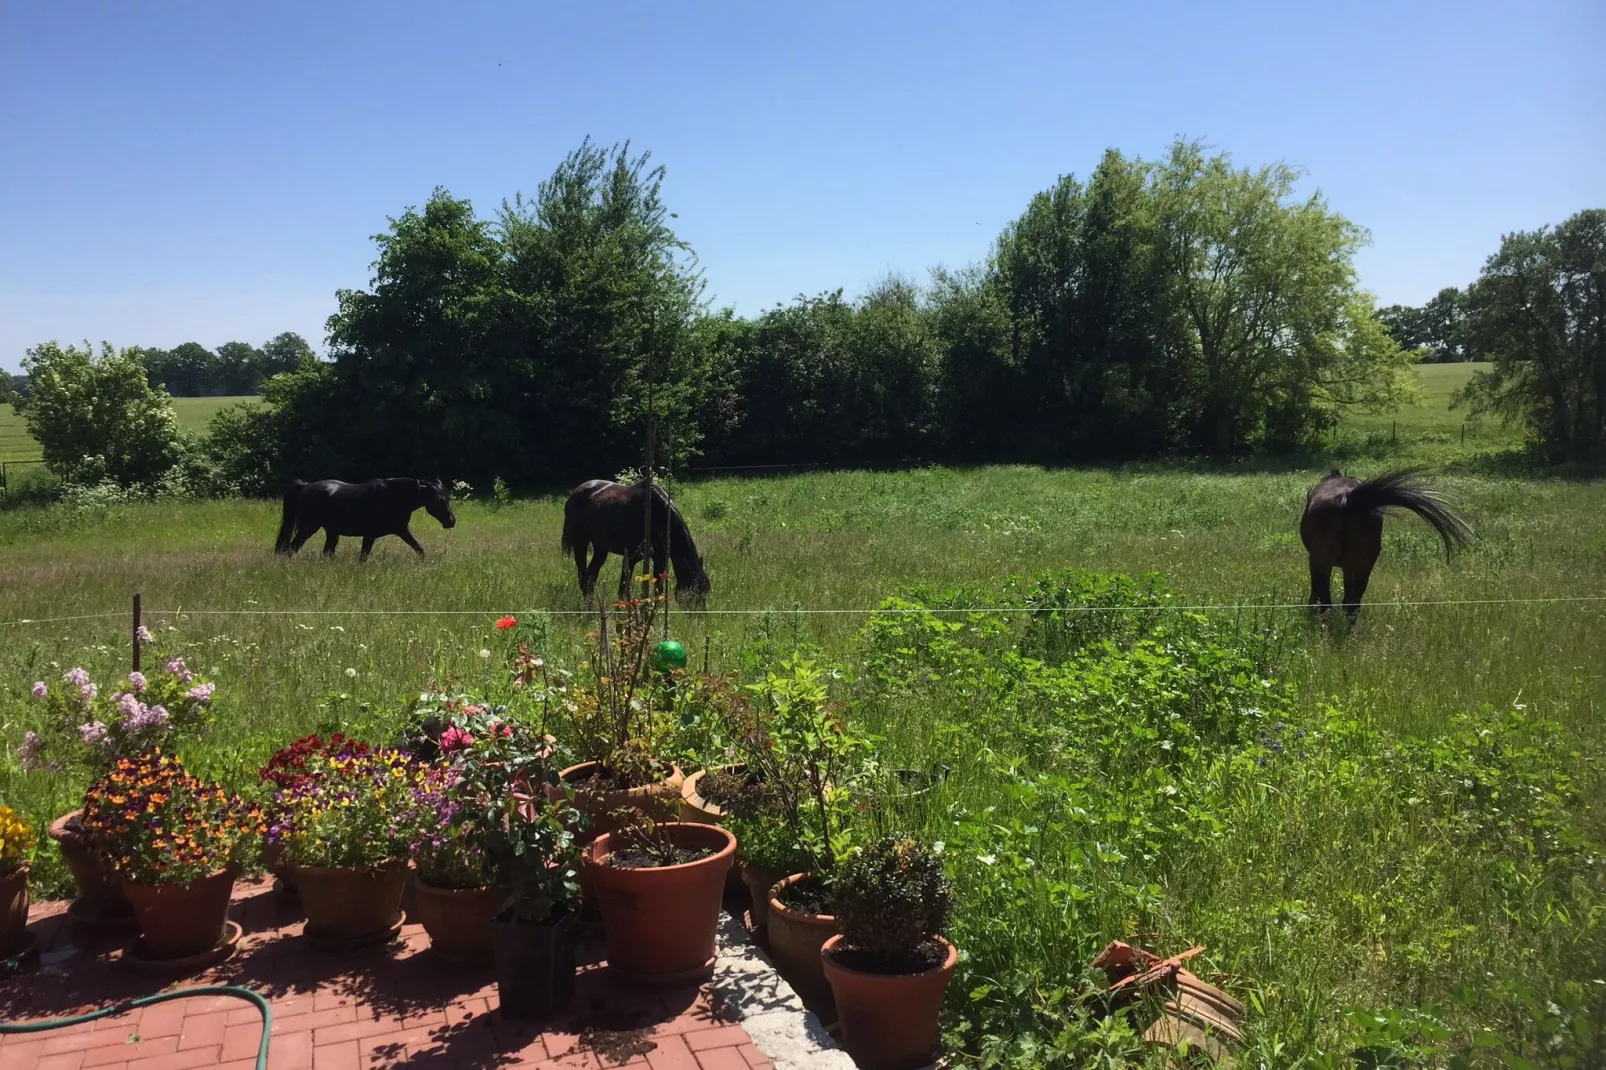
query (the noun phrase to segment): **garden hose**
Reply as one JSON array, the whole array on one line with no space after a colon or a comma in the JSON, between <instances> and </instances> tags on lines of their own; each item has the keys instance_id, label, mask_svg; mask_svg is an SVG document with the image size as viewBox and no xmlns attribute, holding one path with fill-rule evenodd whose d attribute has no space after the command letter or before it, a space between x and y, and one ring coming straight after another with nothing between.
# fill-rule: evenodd
<instances>
[{"instance_id":1,"label":"garden hose","mask_svg":"<svg viewBox=\"0 0 1606 1070\"><path fill-rule=\"evenodd\" d=\"M244 999L254 1003L262 1015L262 1030L256 1062L256 1070L266 1070L272 1017L269 1004L263 996L247 988L236 986L202 986L162 992L121 1002L113 1006L65 1018L17 1024L0 1022L0 1034L22 1034L52 1030L123 1013L130 1010L175 999L209 995L228 996Z\"/></svg>"}]
</instances>

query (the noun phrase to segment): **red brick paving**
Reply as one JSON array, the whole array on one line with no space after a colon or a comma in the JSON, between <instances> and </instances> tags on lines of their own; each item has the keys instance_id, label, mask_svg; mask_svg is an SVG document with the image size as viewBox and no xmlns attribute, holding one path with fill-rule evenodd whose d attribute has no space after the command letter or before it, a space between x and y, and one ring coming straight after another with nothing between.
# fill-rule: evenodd
<instances>
[{"instance_id":1,"label":"red brick paving","mask_svg":"<svg viewBox=\"0 0 1606 1070\"><path fill-rule=\"evenodd\" d=\"M341 955L309 949L300 938L303 918L261 882L238 884L230 914L246 931L232 960L186 977L144 973L120 961L128 936L97 936L73 925L65 916L66 903L36 904L29 920L47 964L36 973L0 984L0 1018L9 1021L64 1017L163 990L209 984L237 984L268 997L273 1010L269 1070L464 1070L486 1068L513 1070L770 1070L770 1065L739 1024L721 1017L708 990L689 986L664 991L637 987L611 974L602 959L600 938L582 938L575 1002L545 1029L501 1019L491 969L452 964L433 956L421 927L409 923L390 946ZM0 1036L0 1070L184 1070L195 1067L253 1070L261 1026L257 1009L229 997L195 997L152 1006L47 1033Z\"/></svg>"}]
</instances>

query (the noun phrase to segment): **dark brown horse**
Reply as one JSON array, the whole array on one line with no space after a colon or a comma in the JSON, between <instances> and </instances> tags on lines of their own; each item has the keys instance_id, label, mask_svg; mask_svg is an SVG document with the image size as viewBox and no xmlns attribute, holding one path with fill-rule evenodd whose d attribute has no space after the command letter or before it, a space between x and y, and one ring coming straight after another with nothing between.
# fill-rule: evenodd
<instances>
[{"instance_id":1,"label":"dark brown horse","mask_svg":"<svg viewBox=\"0 0 1606 1070\"><path fill-rule=\"evenodd\" d=\"M325 532L323 554L332 555L341 536L362 537L360 559L367 559L377 538L396 534L422 558L424 551L408 527L413 513L422 507L448 530L456 524L447 492L441 481L406 478L373 479L359 485L327 479L310 483L293 479L283 495L283 515L274 550L281 554L293 555L321 528Z\"/></svg>"},{"instance_id":2,"label":"dark brown horse","mask_svg":"<svg viewBox=\"0 0 1606 1070\"><path fill-rule=\"evenodd\" d=\"M611 552L625 557L618 597L626 598L632 570L641 559L646 536L644 507L648 497L646 485L627 486L602 479L586 481L571 492L566 503L562 540L563 551L574 553L582 595L590 597L604 561ZM677 598L689 593L699 600L711 590L702 560L683 518L659 486L652 487L653 576L666 573L666 556L674 565ZM587 549L596 551L588 565Z\"/></svg>"},{"instance_id":3,"label":"dark brown horse","mask_svg":"<svg viewBox=\"0 0 1606 1070\"><path fill-rule=\"evenodd\" d=\"M1300 535L1309 556L1312 607L1321 614L1332 606L1331 571L1335 567L1343 570L1345 608L1352 619L1357 615L1372 570L1380 554L1383 519L1389 508L1409 509L1433 527L1444 543L1446 554L1466 544L1472 533L1470 527L1435 493L1421 486L1416 477L1419 470L1395 471L1364 481L1344 476L1335 468L1309 491L1300 523Z\"/></svg>"}]
</instances>

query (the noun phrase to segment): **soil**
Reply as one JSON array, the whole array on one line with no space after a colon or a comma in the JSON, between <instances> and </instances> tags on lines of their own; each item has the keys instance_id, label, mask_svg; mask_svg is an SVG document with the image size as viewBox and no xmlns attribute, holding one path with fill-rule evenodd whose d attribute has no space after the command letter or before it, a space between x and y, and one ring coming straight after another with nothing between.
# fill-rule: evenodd
<instances>
[{"instance_id":1,"label":"soil","mask_svg":"<svg viewBox=\"0 0 1606 1070\"><path fill-rule=\"evenodd\" d=\"M815 915L831 915L830 895L817 877L787 885L780 897L781 904L797 912Z\"/></svg>"},{"instance_id":2,"label":"soil","mask_svg":"<svg viewBox=\"0 0 1606 1070\"><path fill-rule=\"evenodd\" d=\"M699 793L704 800L724 808L736 800L747 785L757 783L756 778L741 774L717 772L710 772L705 774L699 784Z\"/></svg>"},{"instance_id":3,"label":"soil","mask_svg":"<svg viewBox=\"0 0 1606 1070\"><path fill-rule=\"evenodd\" d=\"M577 787L582 785L592 791L623 791L635 788L648 787L667 780L671 774L671 768L666 764L655 766L653 778L638 783L635 777L622 776L611 770L603 770L581 781L574 782Z\"/></svg>"},{"instance_id":4,"label":"soil","mask_svg":"<svg viewBox=\"0 0 1606 1070\"><path fill-rule=\"evenodd\" d=\"M838 963L845 967L867 973L886 975L900 975L917 973L936 968L942 965L946 958L946 949L935 941L926 941L911 952L894 956L840 948L832 955Z\"/></svg>"},{"instance_id":5,"label":"soil","mask_svg":"<svg viewBox=\"0 0 1606 1070\"><path fill-rule=\"evenodd\" d=\"M693 862L716 853L715 848L703 847L693 848L671 845L664 849L650 852L642 847L626 847L610 852L605 859L605 864L624 869L659 868Z\"/></svg>"}]
</instances>

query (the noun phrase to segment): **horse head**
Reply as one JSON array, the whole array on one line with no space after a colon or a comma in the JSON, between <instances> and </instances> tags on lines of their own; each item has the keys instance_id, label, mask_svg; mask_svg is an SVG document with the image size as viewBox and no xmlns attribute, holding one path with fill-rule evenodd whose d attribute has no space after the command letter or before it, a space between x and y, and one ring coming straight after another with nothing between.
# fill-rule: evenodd
<instances>
[{"instance_id":1,"label":"horse head","mask_svg":"<svg viewBox=\"0 0 1606 1070\"><path fill-rule=\"evenodd\" d=\"M677 600L690 603L701 606L711 590L711 585L705 570L703 556L697 555L695 573L688 579L683 579L677 572L675 593Z\"/></svg>"},{"instance_id":2,"label":"horse head","mask_svg":"<svg viewBox=\"0 0 1606 1070\"><path fill-rule=\"evenodd\" d=\"M449 494L441 480L416 480L423 508L447 530L455 526L455 516L450 505Z\"/></svg>"}]
</instances>

